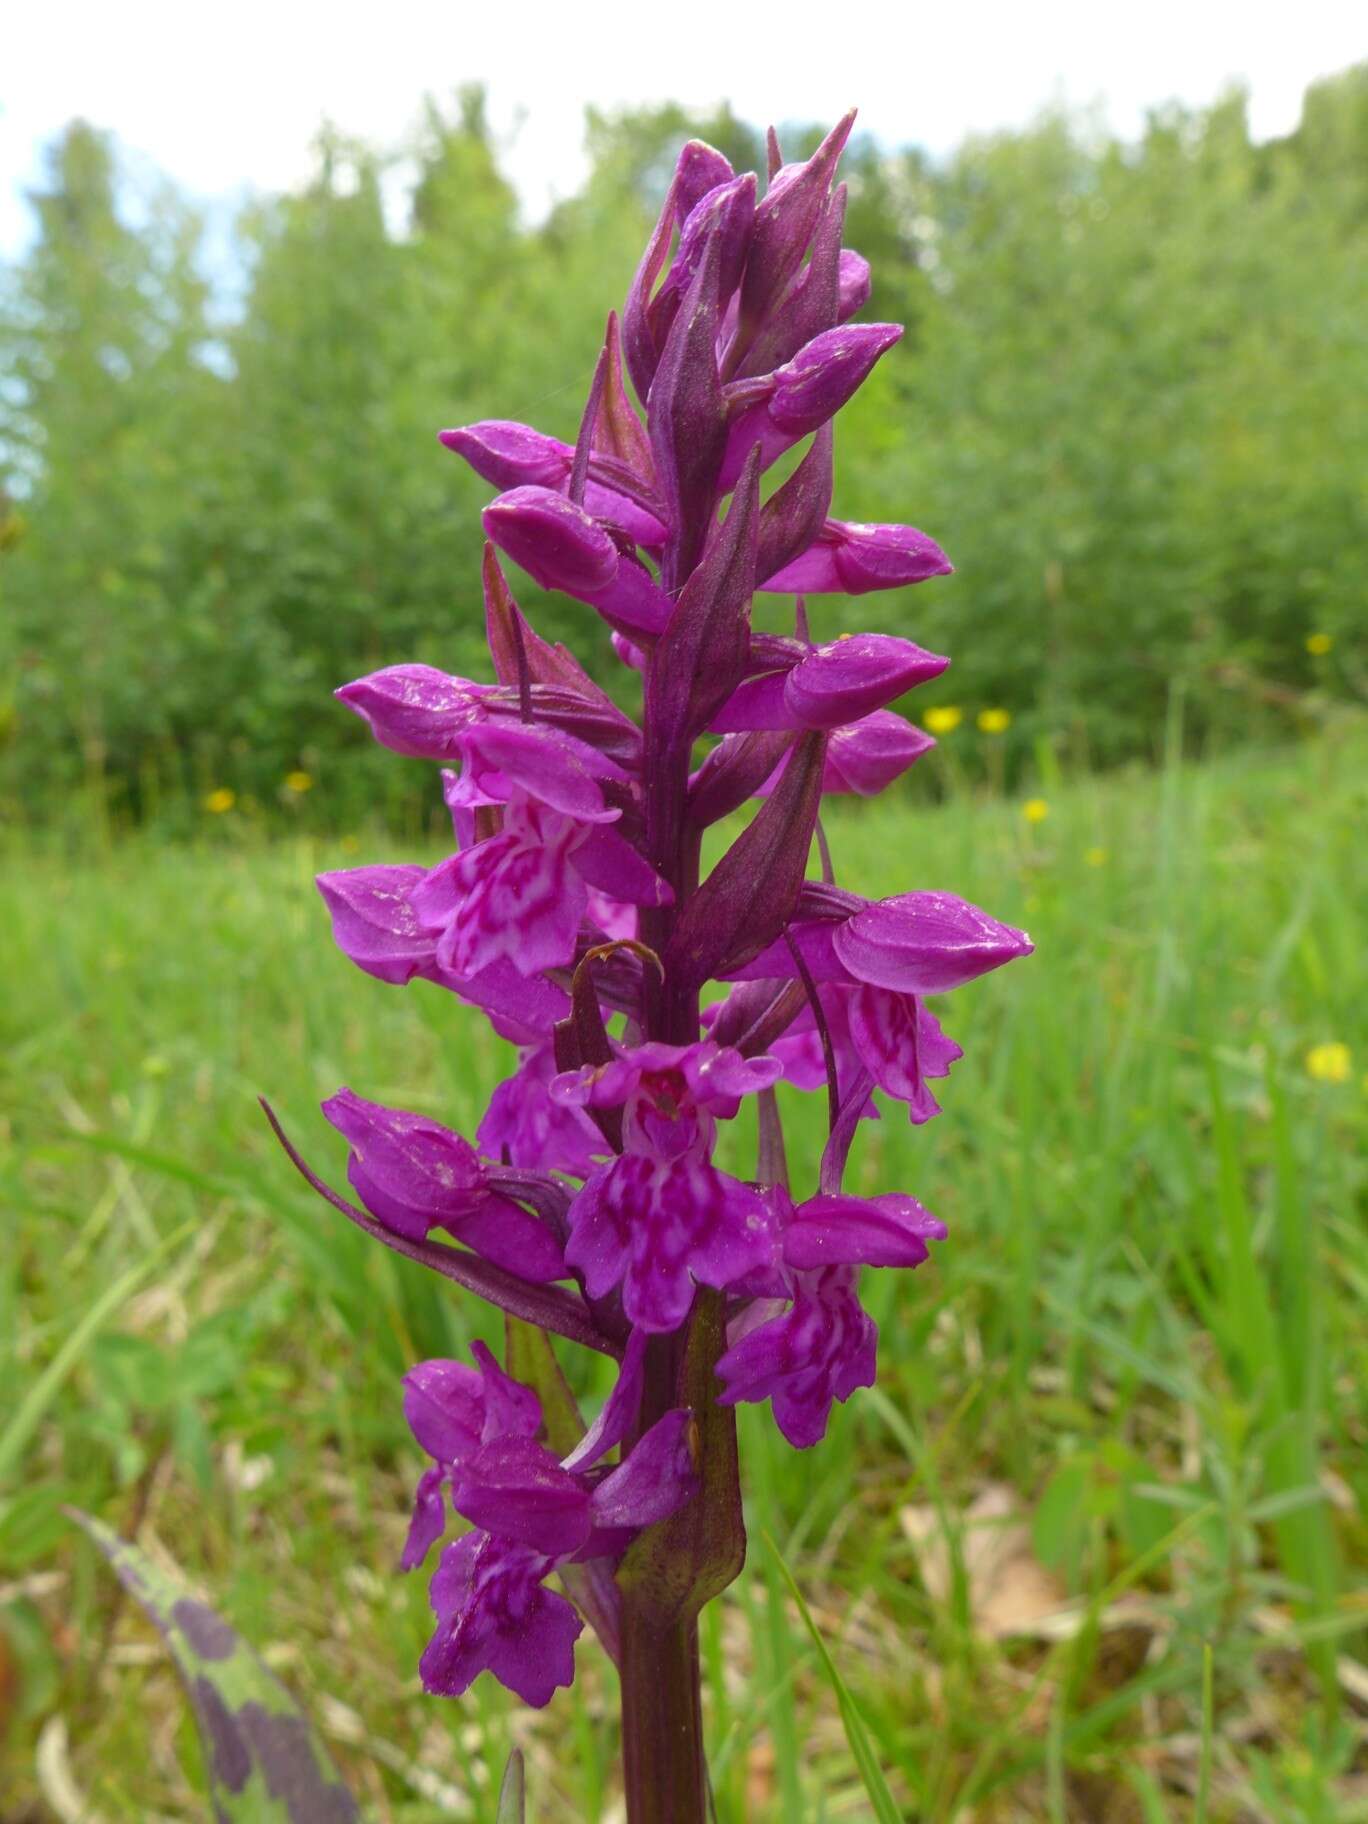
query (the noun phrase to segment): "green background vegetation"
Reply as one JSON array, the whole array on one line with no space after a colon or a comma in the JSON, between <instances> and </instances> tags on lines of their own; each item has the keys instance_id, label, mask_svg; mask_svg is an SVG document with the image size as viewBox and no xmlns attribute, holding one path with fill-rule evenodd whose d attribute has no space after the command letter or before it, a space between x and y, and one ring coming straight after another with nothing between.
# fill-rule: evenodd
<instances>
[{"instance_id":1,"label":"green background vegetation","mask_svg":"<svg viewBox=\"0 0 1368 1824\"><path fill-rule=\"evenodd\" d=\"M211 288L200 220L170 188L120 186L116 148L83 126L57 144L36 202L39 236L0 294L0 496L9 490L0 566L0 789L14 806L42 788L99 776L136 811L155 794L226 786L274 811L289 771L321 773L346 749L345 788L330 781L326 801L418 792L417 778L381 760L328 692L365 668L412 658L481 676L477 513L489 490L434 441L439 425L509 416L573 438L607 306L621 301L680 139L699 129L745 167L764 162L755 132L726 114L696 120L669 109L591 122L592 177L540 227L523 227L474 92L445 113L434 106L402 159L325 134L315 180L300 194L261 201L216 235ZM1252 724L1295 717L1307 690L1362 691L1362 668L1344 642L1366 594L1368 74L1363 68L1310 90L1300 130L1280 143L1252 145L1238 96L1205 113L1161 112L1136 146L1066 118L967 146L944 166L858 143L845 166L852 192L847 239L874 261L872 316L905 322L909 332L842 420L835 510L860 519L912 519L946 545L959 573L916 592L818 606L818 624L902 628L955 660L940 697L1013 710L1012 759L1040 735L1096 761L1152 752L1172 681L1183 681L1192 738L1248 738ZM574 633L575 609L524 590L546 632ZM1317 631L1338 639L1326 658L1305 651Z\"/></svg>"},{"instance_id":2,"label":"green background vegetation","mask_svg":"<svg viewBox=\"0 0 1368 1824\"><path fill-rule=\"evenodd\" d=\"M882 1336L880 1388L841 1407L815 1453L791 1452L760 1412L742 1413L751 1560L705 1627L710 1737L722 1824L779 1824L869 1816L827 1687L761 1533L771 1533L799 1580L908 1817L930 1824L1199 1818L1203 1643L1212 1646L1211 1819L1331 1824L1363 1817L1368 1454L1368 1296L1365 903L1368 737L1356 717L1287 753L1058 782L1037 825L1015 803L953 791L942 806L881 805L836 817L831 834L841 876L871 891L950 886L1032 930L1035 957L946 1000L942 1018L964 1047L935 1122L913 1130L895 1107L857 1143L854 1183L908 1186L949 1222L951 1238L919 1273L864 1276ZM0 897L14 980L0 1012L0 1098L13 1147L0 1182L18 1245L0 1251L0 1382L29 1388L103 1300L103 1321L23 1423L0 1417L0 1631L20 1669L0 1816L25 1818L37 1734L53 1714L68 1722L75 1782L106 1819L198 1818L194 1735L163 1654L59 1508L68 1500L169 1549L306 1699L378 1820L493 1819L492 1790L511 1739L528 1747L534 1821L612 1819L616 1689L610 1667L586 1639L576 1689L535 1718L484 1679L459 1705L422 1698L413 1669L430 1624L424 1579L394 1574L419 1459L401 1419L398 1378L413 1360L495 1332L475 1302L376 1247L311 1195L273 1144L254 1100L264 1090L313 1162L337 1180L343 1154L316 1107L339 1083L470 1129L510 1055L477 1016L427 984L396 990L361 977L329 943L312 873L356 859L338 838L264 839L214 822L213 841L11 842ZM968 1519L985 1497L1028 1528L997 1598L969 1568L992 1539ZM787 1098L795 1183L809 1182L823 1135L822 1097ZM1049 1610L1072 1594L1097 1621L1061 1642L1037 1635L1041 1577ZM1317 1080L1305 1059L1328 1041L1349 1048L1345 1080ZM469 1814L442 1811L414 1767L470 1798ZM592 1401L599 1368L569 1349L562 1358ZM371 829L363 852L401 860L411 851ZM994 1634L1003 1601L1021 1630Z\"/></svg>"},{"instance_id":3,"label":"green background vegetation","mask_svg":"<svg viewBox=\"0 0 1368 1824\"><path fill-rule=\"evenodd\" d=\"M871 893L945 887L1032 931L1037 954L939 1009L965 1051L927 1128L892 1110L858 1142L857 1186L906 1185L949 1222L952 1238L916 1276L865 1275L882 1334L880 1387L842 1408L816 1454L788 1451L763 1413L743 1412L751 1561L704 1626L709 1738L721 1824L863 1819L870 1814L831 1690L764 1534L793 1569L906 1818L941 1824L1366 1820L1368 987L1363 940L1368 743L1362 712L1364 265L1368 83L1361 71L1314 89L1295 137L1252 147L1239 104L1158 119L1134 148L1065 121L966 148L943 168L857 149L850 240L876 260L875 315L909 321L909 337L844 421L837 510L918 522L948 545L960 574L909 596L818 603L819 625L903 628L956 659L926 703L963 706L963 724L881 805L836 807L830 827L840 878ZM359 976L331 946L311 876L321 868L435 856L430 771L373 751L327 692L365 667L416 656L479 676L477 485L431 438L436 425L500 414L572 435L605 305L620 296L680 135L696 127L752 163L749 128L661 113L593 123L594 177L540 229L521 227L474 97L429 118L399 187L388 160L329 135L309 190L255 206L207 287L194 211L167 191L131 203L108 144L78 128L56 149L34 250L6 278L0 332L2 710L0 900L7 983L0 1009L0 1385L21 1395L0 1411L0 1821L47 1820L54 1790L114 1821L202 1817L200 1755L165 1657L61 1511L71 1501L175 1557L305 1699L377 1824L488 1823L509 1743L526 1747L534 1824L614 1819L616 1685L587 1638L575 1692L534 1717L485 1680L459 1705L422 1698L413 1669L429 1624L423 1578L393 1575L418 1461L398 1408L404 1368L493 1332L485 1312L348 1229L296 1180L259 1119L259 1091L332 1178L343 1160L316 1104L340 1083L471 1130L508 1053L475 1015L423 983L401 992ZM822 1137L820 1096L787 1101L796 1183L809 1180ZM587 610L526 590L537 624L584 644ZM563 1355L592 1408L599 1368ZM1005 736L975 729L983 706L1012 711Z\"/></svg>"}]
</instances>

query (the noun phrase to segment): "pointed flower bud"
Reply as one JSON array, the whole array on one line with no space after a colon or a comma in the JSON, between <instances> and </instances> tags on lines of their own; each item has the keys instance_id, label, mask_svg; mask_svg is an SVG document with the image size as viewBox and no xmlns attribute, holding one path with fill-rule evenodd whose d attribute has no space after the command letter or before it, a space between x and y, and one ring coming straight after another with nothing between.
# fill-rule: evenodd
<instances>
[{"instance_id":1,"label":"pointed flower bud","mask_svg":"<svg viewBox=\"0 0 1368 1824\"><path fill-rule=\"evenodd\" d=\"M796 273L782 299L772 311L735 371L740 376L762 376L789 360L816 336L835 327L840 320L840 268L841 244L847 200L847 187L842 183L833 190L813 236L811 257ZM729 350L729 370L734 357Z\"/></svg>"},{"instance_id":2,"label":"pointed flower bud","mask_svg":"<svg viewBox=\"0 0 1368 1824\"><path fill-rule=\"evenodd\" d=\"M724 154L701 140L693 139L684 144L677 159L673 190L676 219L682 228L704 197L733 178L736 173Z\"/></svg>"},{"instance_id":3,"label":"pointed flower bud","mask_svg":"<svg viewBox=\"0 0 1368 1824\"><path fill-rule=\"evenodd\" d=\"M611 625L635 638L658 633L670 615L671 600L642 566L623 554L608 533L589 514L563 496L543 487L525 486L499 496L482 513L486 535L544 588L560 590L595 607Z\"/></svg>"},{"instance_id":4,"label":"pointed flower bud","mask_svg":"<svg viewBox=\"0 0 1368 1824\"><path fill-rule=\"evenodd\" d=\"M741 331L746 344L799 266L826 205L830 182L856 117L853 109L830 131L807 163L785 166L775 176L756 211L752 247L742 291Z\"/></svg>"},{"instance_id":5,"label":"pointed flower bud","mask_svg":"<svg viewBox=\"0 0 1368 1824\"><path fill-rule=\"evenodd\" d=\"M764 379L738 382L728 392L747 403L731 423L719 486L731 486L751 446L759 442L766 467L795 442L829 421L856 392L881 356L901 338L902 326L874 324L831 329L811 340L791 361Z\"/></svg>"},{"instance_id":6,"label":"pointed flower bud","mask_svg":"<svg viewBox=\"0 0 1368 1824\"><path fill-rule=\"evenodd\" d=\"M702 198L682 226L678 248L668 273L649 309L649 320L657 346L662 348L684 299L707 254L710 239L717 241L716 286L718 307L723 308L740 280L754 217L756 184L754 174L748 173L723 183Z\"/></svg>"},{"instance_id":7,"label":"pointed flower bud","mask_svg":"<svg viewBox=\"0 0 1368 1824\"><path fill-rule=\"evenodd\" d=\"M819 1195L798 1206L783 1232L784 1261L797 1270L816 1270L835 1265L913 1268L929 1259L928 1241L946 1239L948 1229L913 1197L898 1193L888 1193L868 1199L844 1194Z\"/></svg>"},{"instance_id":8,"label":"pointed flower bud","mask_svg":"<svg viewBox=\"0 0 1368 1824\"><path fill-rule=\"evenodd\" d=\"M768 409L777 427L796 438L806 435L835 414L850 399L885 352L903 336L902 326L894 324L872 324L838 327L817 336L775 374L775 390Z\"/></svg>"},{"instance_id":9,"label":"pointed flower bud","mask_svg":"<svg viewBox=\"0 0 1368 1824\"><path fill-rule=\"evenodd\" d=\"M889 898L868 906L835 930L833 940L836 956L854 979L875 986L918 995L947 992L1034 950L1028 936L951 893L915 892Z\"/></svg>"},{"instance_id":10,"label":"pointed flower bud","mask_svg":"<svg viewBox=\"0 0 1368 1824\"><path fill-rule=\"evenodd\" d=\"M482 1256L536 1284L565 1276L560 1246L542 1222L500 1192L486 1165L462 1137L428 1118L369 1102L344 1087L322 1105L325 1116L352 1144L347 1176L364 1204L377 1219L405 1237L422 1240L433 1227L443 1227Z\"/></svg>"},{"instance_id":11,"label":"pointed flower bud","mask_svg":"<svg viewBox=\"0 0 1368 1824\"><path fill-rule=\"evenodd\" d=\"M668 191L655 227L635 273L625 301L622 317L622 347L628 370L640 401L646 404L660 356L660 349L654 337L649 318L649 305L658 279L668 257L678 210L686 190L678 173ZM694 196L689 191L690 201L681 219L686 219L694 204L704 192Z\"/></svg>"},{"instance_id":12,"label":"pointed flower bud","mask_svg":"<svg viewBox=\"0 0 1368 1824\"><path fill-rule=\"evenodd\" d=\"M935 576L952 573L953 567L939 546L925 534L910 526L845 522L829 519L815 542L804 553L760 585L766 592L803 594L836 593L856 595L913 584Z\"/></svg>"},{"instance_id":13,"label":"pointed flower bud","mask_svg":"<svg viewBox=\"0 0 1368 1824\"><path fill-rule=\"evenodd\" d=\"M648 425L660 493L674 534L661 578L667 590L681 585L700 557L716 504L717 480L726 444L727 430L716 351L719 319L719 275L723 250L721 225L716 223L704 241L699 263L665 340L648 398Z\"/></svg>"},{"instance_id":14,"label":"pointed flower bud","mask_svg":"<svg viewBox=\"0 0 1368 1824\"><path fill-rule=\"evenodd\" d=\"M936 744L934 738L891 710L880 709L844 726L831 730L822 781L822 795L855 795L875 798ZM783 769L778 767L754 795L768 796Z\"/></svg>"},{"instance_id":15,"label":"pointed flower bud","mask_svg":"<svg viewBox=\"0 0 1368 1824\"><path fill-rule=\"evenodd\" d=\"M440 431L439 442L464 458L480 477L502 491L534 485L563 493L571 473L575 455L574 447L519 422L493 420ZM620 527L635 542L652 549L663 543L668 534L661 517L620 487L613 487L607 463L591 461L583 506L591 514Z\"/></svg>"},{"instance_id":16,"label":"pointed flower bud","mask_svg":"<svg viewBox=\"0 0 1368 1824\"><path fill-rule=\"evenodd\" d=\"M857 986L862 984L910 995L945 993L1034 950L1028 934L1002 923L960 897L945 892L913 892L874 902L823 888L835 904L821 917L797 918L789 930L815 981ZM796 972L787 944L782 940L767 947L728 973L733 980L790 979Z\"/></svg>"},{"instance_id":17,"label":"pointed flower bud","mask_svg":"<svg viewBox=\"0 0 1368 1824\"><path fill-rule=\"evenodd\" d=\"M839 256L838 281L838 322L844 323L868 303L872 288L870 264L866 258L852 249L842 249Z\"/></svg>"},{"instance_id":18,"label":"pointed flower bud","mask_svg":"<svg viewBox=\"0 0 1368 1824\"><path fill-rule=\"evenodd\" d=\"M403 755L448 760L459 755L458 737L494 693L494 687L476 684L420 663L390 666L339 688L334 694L364 719L380 744Z\"/></svg>"},{"instance_id":19,"label":"pointed flower bud","mask_svg":"<svg viewBox=\"0 0 1368 1824\"><path fill-rule=\"evenodd\" d=\"M436 971L434 936L421 923L412 905L412 892L428 872L419 865L376 866L320 874L315 881L332 918L334 938L339 948L362 970L384 982L401 985Z\"/></svg>"},{"instance_id":20,"label":"pointed flower bud","mask_svg":"<svg viewBox=\"0 0 1368 1824\"><path fill-rule=\"evenodd\" d=\"M895 636L858 633L812 649L808 656L788 670L745 680L719 712L711 725L716 732L770 728L837 728L857 721L943 671L950 661Z\"/></svg>"}]
</instances>

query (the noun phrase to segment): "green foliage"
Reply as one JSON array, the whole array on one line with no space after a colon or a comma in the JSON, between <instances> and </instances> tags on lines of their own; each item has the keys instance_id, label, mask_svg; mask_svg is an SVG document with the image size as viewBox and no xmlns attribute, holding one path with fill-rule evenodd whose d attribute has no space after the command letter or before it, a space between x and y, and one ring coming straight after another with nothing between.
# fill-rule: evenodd
<instances>
[{"instance_id":1,"label":"green foliage","mask_svg":"<svg viewBox=\"0 0 1368 1824\"><path fill-rule=\"evenodd\" d=\"M773 1556L815 1649L822 1673L836 1700L844 1733L877 1824L899 1824L900 1814L872 1744L860 1710L843 1678L816 1624L798 1583L774 1541L766 1533L764 1543Z\"/></svg>"},{"instance_id":2,"label":"green foliage","mask_svg":"<svg viewBox=\"0 0 1368 1824\"><path fill-rule=\"evenodd\" d=\"M80 123L53 146L32 251L4 275L0 311L0 794L40 815L55 788L98 776L134 811L149 815L220 786L237 792L236 817L301 811L286 775L345 767L350 800L419 803L421 775L374 754L329 690L368 667L414 657L482 676L478 510L488 490L434 443L438 426L498 415L572 437L607 305L621 299L682 139L701 132L743 166L764 160L757 132L723 108L703 117L669 106L588 118L591 176L538 227L522 223L474 89L444 110L430 103L410 143L386 154L325 131L308 185L244 212L210 290L201 222L168 188L132 208L114 146ZM1353 626L1364 592L1365 348L1368 74L1361 68L1309 90L1299 131L1269 146L1252 145L1238 96L1204 113L1162 111L1133 146L1064 117L966 146L942 165L857 140L848 157L849 239L875 261L874 315L906 321L910 333L844 417L836 511L923 524L948 546L959 574L906 595L814 606L823 631L881 620L955 655L942 700L1011 709L1015 723L993 762L1012 770L1041 741L1107 761L1151 752L1173 682L1185 687L1190 738L1218 742L1311 713L1327 693L1363 691ZM575 635L584 612L525 586L526 604L549 636ZM783 132L789 157L813 142L802 127Z\"/></svg>"},{"instance_id":3,"label":"green foliage","mask_svg":"<svg viewBox=\"0 0 1368 1824\"><path fill-rule=\"evenodd\" d=\"M949 802L836 806L829 832L840 875L875 893L950 886L1033 933L1035 956L952 996L938 1012L967 1053L942 1088L943 1115L915 1130L895 1107L859 1136L850 1181L861 1193L906 1186L948 1223L951 1238L915 1276L868 1272L861 1289L880 1327L880 1383L839 1409L818 1451L794 1453L757 1409L738 1414L750 1564L700 1619L709 1751L719 1824L870 1816L840 1710L763 1532L791 1565L902 1815L934 1824L1006 1824L1078 1816L1192 1819L1205 1751L1209 1819L1296 1824L1357 1816L1368 1524L1367 984L1360 909L1368 896L1368 730L1349 716L1315 742L1192 767L1172 726L1167 768L1052 782L1047 819L1029 824L1019 801L957 789L951 742L931 757ZM0 1384L14 1388L0 1529L0 1645L19 1675L3 1788L16 1816L42 1805L34 1756L52 1717L69 1719L72 1774L93 1816L201 1816L204 1780L188 1726L170 1743L147 1719L177 1714L179 1694L61 1514L74 1503L148 1545L163 1540L309 1704L367 1815L424 1824L455 1815L493 1824L510 1746L524 1748L537 1820L609 1818L618 1794L615 1673L585 1633L574 1695L533 1717L483 1678L458 1705L422 1697L413 1670L432 1623L424 1576L395 1573L421 1459L402 1422L401 1375L413 1361L502 1340L493 1313L357 1233L300 1184L260 1119L255 1094L269 1092L316 1168L339 1180L345 1152L316 1105L340 1083L471 1131L510 1055L481 1019L426 983L401 991L360 976L330 945L312 874L372 855L419 860L437 850L373 826L358 841L224 835L182 846L145 832L107 845L100 827L4 837L0 910L11 965L0 1018L0 1186L11 1219L0 1261ZM972 1511L996 1491L1037 1571L1053 1576L1067 1629L999 1633L985 1612ZM785 1093L794 1188L811 1186L824 1134L822 1099ZM554 1346L576 1403L592 1419L612 1383L613 1364ZM575 1414L534 1332L511 1340L570 1436ZM1331 1040L1347 1048L1348 1075L1316 1076L1306 1060ZM740 1134L728 1169L750 1170Z\"/></svg>"}]
</instances>

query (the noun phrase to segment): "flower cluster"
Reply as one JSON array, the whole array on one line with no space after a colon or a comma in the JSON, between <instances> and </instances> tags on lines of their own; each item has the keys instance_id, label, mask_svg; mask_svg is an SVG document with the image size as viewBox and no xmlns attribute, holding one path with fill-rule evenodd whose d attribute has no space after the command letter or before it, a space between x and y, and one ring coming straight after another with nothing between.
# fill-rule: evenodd
<instances>
[{"instance_id":1,"label":"flower cluster","mask_svg":"<svg viewBox=\"0 0 1368 1824\"><path fill-rule=\"evenodd\" d=\"M851 320L870 295L867 263L841 244L846 191L835 179L849 118L802 164L773 157L765 193L705 144L687 144L620 318L611 314L575 444L502 420L440 433L489 485L483 587L492 681L398 663L338 691L387 748L439 763L455 844L437 865L368 866L319 877L338 945L361 969L390 984L426 979L482 1011L518 1056L472 1139L342 1089L323 1106L349 1146L355 1220L540 1330L586 1343L620 1362L615 1392L580 1442L552 1447L549 1402L569 1399L548 1352L538 1386L519 1384L478 1344L475 1363L425 1361L405 1379L405 1416L431 1465L420 1481L404 1566L416 1567L459 1514L471 1528L444 1546L430 1592L438 1626L421 1664L428 1689L455 1695L485 1668L534 1705L569 1680L582 1613L616 1653L626 1592L667 1583L672 1616L687 1616L740 1565L733 1405L766 1401L790 1444L817 1444L837 1403L875 1379L876 1328L859 1301L861 1269L918 1266L946 1230L913 1196L845 1191L845 1159L879 1092L921 1124L939 1112L932 1087L961 1055L927 1002L1030 950L1026 936L946 891L911 891L877 902L834 885L818 818L824 796L881 793L935 742L890 707L949 663L901 635L814 635L805 598L900 588L950 571L934 540L908 526L852 522L833 516L832 419L902 332ZM582 604L616 657L640 675L641 715L629 717L572 653L539 637L511 594L504 560ZM803 1197L788 1182L776 1090L778 1082L825 1094L829 1132L818 1181ZM717 1130L755 1097L760 1153L748 1178L718 1164ZM704 831L751 803L753 815L706 875L700 861ZM751 611L763 595L797 596L790 632L762 631ZM766 470L789 451L786 480L767 487Z\"/></svg>"}]
</instances>

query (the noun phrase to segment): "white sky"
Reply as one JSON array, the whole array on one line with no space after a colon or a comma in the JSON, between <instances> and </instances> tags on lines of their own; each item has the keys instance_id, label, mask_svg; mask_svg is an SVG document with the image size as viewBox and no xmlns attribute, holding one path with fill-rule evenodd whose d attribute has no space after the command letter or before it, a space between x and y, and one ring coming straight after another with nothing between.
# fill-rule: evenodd
<instances>
[{"instance_id":1,"label":"white sky","mask_svg":"<svg viewBox=\"0 0 1368 1824\"><path fill-rule=\"evenodd\" d=\"M1253 128L1259 138L1291 130L1305 84L1368 55L1368 26L1355 0L1300 0L1294 8L1264 0L942 0L936 6L875 0L674 0L366 0L48 0L8 6L0 44L0 252L13 251L29 232L22 192L38 173L40 145L75 114L101 124L204 200L293 185L309 173L308 141L325 115L343 129L385 144L402 135L426 90L441 95L472 79L487 83L494 126L508 141L504 162L533 214L575 188L582 171L582 110L586 101L608 106L672 99L698 106L725 99L749 120L832 120L857 102L862 126L890 144L916 143L944 152L968 132L1022 124L1050 100L1103 104L1108 123L1126 135L1139 127L1146 107L1172 97L1205 105L1234 77L1249 83Z\"/></svg>"}]
</instances>

